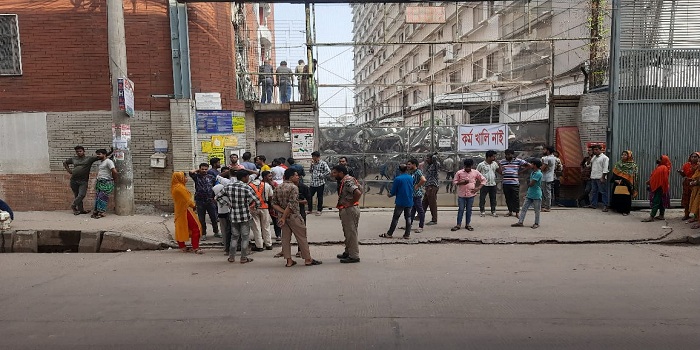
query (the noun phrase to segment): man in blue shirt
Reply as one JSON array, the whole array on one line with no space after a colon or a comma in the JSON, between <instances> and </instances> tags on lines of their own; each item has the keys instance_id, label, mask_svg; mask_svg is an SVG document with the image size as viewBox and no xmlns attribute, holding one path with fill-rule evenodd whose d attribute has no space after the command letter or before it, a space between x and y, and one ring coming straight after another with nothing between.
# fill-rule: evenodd
<instances>
[{"instance_id":1,"label":"man in blue shirt","mask_svg":"<svg viewBox=\"0 0 700 350\"><path fill-rule=\"evenodd\" d=\"M386 234L381 234L380 237L391 238L397 225L402 212L405 220L405 228L403 238L407 240L410 236L411 224L411 217L410 213L411 209L414 205L414 200L413 196L414 188L414 180L412 176L407 173L407 166L404 164L400 164L399 169L400 175L395 177L391 190L387 194L388 197L396 196L395 202L395 206L391 224L389 230Z\"/></svg>"},{"instance_id":2,"label":"man in blue shirt","mask_svg":"<svg viewBox=\"0 0 700 350\"><path fill-rule=\"evenodd\" d=\"M535 159L530 162L532 170L529 180L527 192L520 214L519 221L511 226L516 227L524 227L523 223L527 213L528 209L531 205L534 207L535 215L535 221L531 228L535 229L539 227L540 214L542 203L543 193L541 185L543 180L543 175L540 169L542 166L542 161Z\"/></svg>"}]
</instances>

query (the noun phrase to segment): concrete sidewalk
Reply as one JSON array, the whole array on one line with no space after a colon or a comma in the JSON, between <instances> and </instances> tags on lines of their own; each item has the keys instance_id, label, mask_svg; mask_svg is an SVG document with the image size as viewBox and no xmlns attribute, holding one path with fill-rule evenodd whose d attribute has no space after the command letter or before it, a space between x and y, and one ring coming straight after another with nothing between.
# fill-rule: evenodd
<instances>
[{"instance_id":1,"label":"concrete sidewalk","mask_svg":"<svg viewBox=\"0 0 700 350\"><path fill-rule=\"evenodd\" d=\"M390 223L392 212L387 209L367 209L362 211L359 230L362 244L404 244L450 242L470 242L488 244L585 243L638 242L671 243L696 242L700 231L691 229L679 219L683 212L676 210L668 210L666 222L643 223L639 221L648 215L648 211L637 211L626 217L615 213L604 213L599 210L570 208L557 208L549 213L542 213L540 228L534 230L529 227L534 220L534 213L530 212L522 229L509 226L517 219L503 216L504 212L499 212L499 217L480 217L476 211L471 223L475 230L471 232L464 229L453 232L449 229L455 225L457 212L453 208L439 211L438 225L426 226L422 233L412 233L410 240L401 239L402 230L395 231L393 239L379 238L379 234L386 232ZM171 214L151 215L138 215L126 217L112 215L96 220L86 215L74 216L69 210L48 212L17 212L11 230L72 230L76 231L121 232L139 236L152 241L171 243L174 230L173 218ZM319 216L310 215L308 219L309 241L315 244L342 244L343 236L337 210L330 210ZM209 239L205 245L214 245L221 240L213 238L209 227ZM430 221L430 214L427 214L426 221Z\"/></svg>"}]
</instances>

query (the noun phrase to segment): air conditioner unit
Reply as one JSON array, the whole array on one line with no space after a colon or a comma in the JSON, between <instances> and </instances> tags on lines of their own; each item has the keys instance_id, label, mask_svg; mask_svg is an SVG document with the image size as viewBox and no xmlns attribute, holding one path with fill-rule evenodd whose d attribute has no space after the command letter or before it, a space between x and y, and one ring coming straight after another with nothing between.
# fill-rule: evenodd
<instances>
[{"instance_id":1,"label":"air conditioner unit","mask_svg":"<svg viewBox=\"0 0 700 350\"><path fill-rule=\"evenodd\" d=\"M418 67L418 71L428 71L429 69L429 68L428 64L423 64Z\"/></svg>"},{"instance_id":2,"label":"air conditioner unit","mask_svg":"<svg viewBox=\"0 0 700 350\"><path fill-rule=\"evenodd\" d=\"M414 72L410 73L410 79L411 83L415 83L419 81L419 76L417 72Z\"/></svg>"}]
</instances>

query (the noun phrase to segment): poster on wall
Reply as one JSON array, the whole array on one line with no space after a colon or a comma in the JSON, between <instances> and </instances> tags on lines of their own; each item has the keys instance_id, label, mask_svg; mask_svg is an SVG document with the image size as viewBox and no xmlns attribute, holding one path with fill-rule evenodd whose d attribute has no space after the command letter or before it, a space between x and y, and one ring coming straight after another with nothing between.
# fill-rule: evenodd
<instances>
[{"instance_id":1,"label":"poster on wall","mask_svg":"<svg viewBox=\"0 0 700 350\"><path fill-rule=\"evenodd\" d=\"M314 128L291 128L292 142L292 157L295 159L310 159L313 151L314 143Z\"/></svg>"},{"instance_id":2,"label":"poster on wall","mask_svg":"<svg viewBox=\"0 0 700 350\"><path fill-rule=\"evenodd\" d=\"M241 115L234 115L232 118L232 129L233 133L245 133L245 117Z\"/></svg>"},{"instance_id":3,"label":"poster on wall","mask_svg":"<svg viewBox=\"0 0 700 350\"><path fill-rule=\"evenodd\" d=\"M196 117L197 133L229 134L233 132L233 111L209 111L196 111Z\"/></svg>"},{"instance_id":4,"label":"poster on wall","mask_svg":"<svg viewBox=\"0 0 700 350\"><path fill-rule=\"evenodd\" d=\"M458 152L485 151L489 150L500 151L505 151L508 147L508 126L504 124L478 124L473 125L460 125L458 136Z\"/></svg>"},{"instance_id":5,"label":"poster on wall","mask_svg":"<svg viewBox=\"0 0 700 350\"><path fill-rule=\"evenodd\" d=\"M119 104L120 110L125 112L128 116L133 117L134 115L135 102L134 95L134 86L132 81L127 78L118 78L118 90Z\"/></svg>"}]
</instances>

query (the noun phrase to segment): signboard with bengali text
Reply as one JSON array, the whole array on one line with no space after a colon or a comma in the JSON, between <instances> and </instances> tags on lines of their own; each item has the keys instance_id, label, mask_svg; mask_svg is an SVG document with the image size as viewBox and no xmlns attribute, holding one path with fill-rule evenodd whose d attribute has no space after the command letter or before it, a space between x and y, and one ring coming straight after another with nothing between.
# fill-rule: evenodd
<instances>
[{"instance_id":1,"label":"signboard with bengali text","mask_svg":"<svg viewBox=\"0 0 700 350\"><path fill-rule=\"evenodd\" d=\"M477 124L473 125L460 125L458 136L458 152L486 151L488 150L501 151L508 149L508 126L505 124Z\"/></svg>"}]
</instances>

